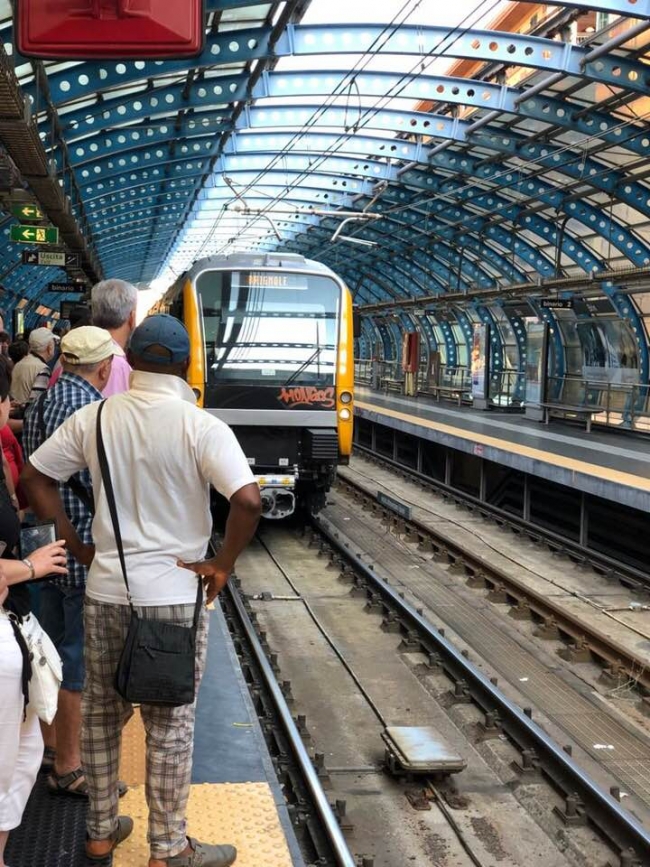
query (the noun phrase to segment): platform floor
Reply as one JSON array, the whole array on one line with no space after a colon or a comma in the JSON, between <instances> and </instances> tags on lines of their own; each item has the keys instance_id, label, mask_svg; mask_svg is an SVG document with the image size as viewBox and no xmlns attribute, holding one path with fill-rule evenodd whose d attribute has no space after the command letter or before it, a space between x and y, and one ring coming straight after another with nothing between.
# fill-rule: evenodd
<instances>
[{"instance_id":1,"label":"platform floor","mask_svg":"<svg viewBox=\"0 0 650 867\"><path fill-rule=\"evenodd\" d=\"M221 610L217 607L211 613L207 667L198 698L192 783L188 813L188 832L199 839L236 845L238 852L237 867L305 867L288 814ZM44 778L40 776L27 807L22 826L11 834L5 860L12 867L76 867L83 864L86 802L49 795ZM114 867L146 867L148 856L146 837L147 811L144 793L145 767L144 730L138 711L124 730L120 773L131 789L121 801L121 811L135 819L134 834L115 852Z\"/></svg>"},{"instance_id":2,"label":"platform floor","mask_svg":"<svg viewBox=\"0 0 650 867\"><path fill-rule=\"evenodd\" d=\"M565 485L644 511L650 511L650 443L643 437L594 429L589 435L582 426L553 419L548 426L528 419L521 415L481 412L468 407L455 407L424 397L416 398L381 394L365 387L356 387L355 392L355 409L357 416L462 451Z\"/></svg>"}]
</instances>

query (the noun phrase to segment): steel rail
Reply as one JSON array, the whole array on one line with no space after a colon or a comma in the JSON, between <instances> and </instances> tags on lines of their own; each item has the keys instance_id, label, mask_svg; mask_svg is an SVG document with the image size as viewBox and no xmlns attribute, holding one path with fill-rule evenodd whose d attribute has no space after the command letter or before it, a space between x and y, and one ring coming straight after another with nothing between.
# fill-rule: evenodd
<instances>
[{"instance_id":1,"label":"steel rail","mask_svg":"<svg viewBox=\"0 0 650 867\"><path fill-rule=\"evenodd\" d=\"M579 646L586 644L591 652L612 667L612 677L620 668L631 680L650 690L650 672L646 671L647 665L646 660L636 656L615 640L602 634L577 617L571 614L549 597L520 582L515 576L492 564L481 555L455 540L447 534L427 525L412 517L408 519L392 514L396 523L412 527L421 541L428 541L437 552L447 556L450 566L463 565L469 576L474 576L498 590L503 589L508 596L520 603L525 602L531 614L536 614L545 621L554 623L558 631L567 635ZM375 495L355 480L339 475L339 483L350 488L371 500L376 508L391 513L377 501Z\"/></svg>"},{"instance_id":2,"label":"steel rail","mask_svg":"<svg viewBox=\"0 0 650 867\"><path fill-rule=\"evenodd\" d=\"M325 793L309 755L304 745L283 694L242 601L236 590L229 581L227 588L232 605L236 611L248 642L284 730L311 797L336 860L337 867L356 867L357 862L350 852L342 832Z\"/></svg>"},{"instance_id":3,"label":"steel rail","mask_svg":"<svg viewBox=\"0 0 650 867\"><path fill-rule=\"evenodd\" d=\"M544 730L511 701L477 668L467 659L422 615L382 578L371 569L337 538L323 518L314 516L311 520L313 525L335 551L385 600L413 625L425 642L437 651L443 659L445 667L456 679L465 681L470 694L485 712L497 710L504 731L522 748L533 748L540 767L567 795L575 793L581 800L591 821L622 853L631 848L644 864L650 860L650 832L612 796L604 791Z\"/></svg>"},{"instance_id":4,"label":"steel rail","mask_svg":"<svg viewBox=\"0 0 650 867\"><path fill-rule=\"evenodd\" d=\"M588 563L604 573L620 576L638 589L650 590L648 573L600 552L584 546L565 536L532 523L512 513L494 506L470 494L461 491L370 449L355 442L354 449L367 455L371 458L412 477L419 482L428 486L479 512L492 520L505 523L520 531L531 538L551 546L583 563Z\"/></svg>"}]
</instances>

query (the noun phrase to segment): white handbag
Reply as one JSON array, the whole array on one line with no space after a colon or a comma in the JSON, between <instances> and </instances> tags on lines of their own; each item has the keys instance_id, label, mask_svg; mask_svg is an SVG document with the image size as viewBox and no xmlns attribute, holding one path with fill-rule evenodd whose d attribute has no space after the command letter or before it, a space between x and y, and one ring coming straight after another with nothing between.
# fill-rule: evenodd
<instances>
[{"instance_id":1,"label":"white handbag","mask_svg":"<svg viewBox=\"0 0 650 867\"><path fill-rule=\"evenodd\" d=\"M62 665L60 657L53 643L33 613L21 618L15 618L29 651L32 672L29 684L29 705L43 722L51 724L57 712L58 694L62 679Z\"/></svg>"}]
</instances>

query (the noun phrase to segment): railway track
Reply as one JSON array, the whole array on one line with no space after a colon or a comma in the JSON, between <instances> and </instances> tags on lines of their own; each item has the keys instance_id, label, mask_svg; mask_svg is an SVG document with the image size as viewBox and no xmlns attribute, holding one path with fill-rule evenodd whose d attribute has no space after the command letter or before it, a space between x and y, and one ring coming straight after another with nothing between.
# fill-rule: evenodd
<instances>
[{"instance_id":1,"label":"railway track","mask_svg":"<svg viewBox=\"0 0 650 867\"><path fill-rule=\"evenodd\" d=\"M447 640L443 630L436 630L424 616L422 609L414 607L383 577L360 558L322 518L315 518L313 524L332 550L349 569L347 576L361 592L365 593L370 603L383 607L383 614L397 616L399 625L411 647L420 646L428 655L433 665L442 667L455 683L455 692L461 700L468 696L485 712L484 730L488 731L496 725L521 749L522 767L539 769L551 780L556 788L564 792L568 811L573 813L575 805L620 851L620 866L650 863L650 833L636 817L622 807L617 798L593 781L572 758L571 751L561 747L533 720L530 711L523 710L508 699L500 689Z\"/></svg>"},{"instance_id":2,"label":"railway track","mask_svg":"<svg viewBox=\"0 0 650 867\"><path fill-rule=\"evenodd\" d=\"M225 610L229 625L236 637L235 645L240 656L247 658L243 668L249 684L254 684L253 693L258 713L264 721L267 738L272 732L275 749L275 765L287 792L291 790L295 823L301 832L299 836L304 848L309 848L319 863L327 863L342 867L357 867L357 861L352 856L342 833L340 823L327 797L317 770L308 753L299 729L299 724L293 719L283 687L276 677L273 663L255 628L254 620L238 589L238 582L230 581L226 588ZM371 860L367 859L363 867L373 867ZM304 843L308 836L309 846Z\"/></svg>"},{"instance_id":3,"label":"railway track","mask_svg":"<svg viewBox=\"0 0 650 867\"><path fill-rule=\"evenodd\" d=\"M556 636L567 643L567 658L576 660L596 658L604 668L604 679L614 685L624 680L638 685L644 694L650 692L650 668L647 654L636 653L600 629L593 628L578 614L573 613L545 589L536 590L521 578L521 570L500 568L477 552L474 545L459 540L456 526L452 522L441 520L435 523L425 523L415 517L405 517L378 501L376 484L372 490L369 483L363 484L343 471L337 478L338 487L352 495L359 504L369 508L396 531L412 541L438 561L450 567L472 587L479 590L488 589L490 601L508 603L516 610L512 613L521 618L534 618L538 625L538 632L548 638ZM537 543L543 541L554 555L562 552L553 541L546 541L538 534L523 533L519 522L510 525L522 540L528 538ZM573 562L593 568L596 573L611 580L611 571L605 572L600 561L593 563L572 558ZM627 624L627 628L636 632L646 643L650 641L650 632ZM621 572L617 576L629 587L638 588L638 583ZM481 509L479 514L494 519L489 509ZM413 474L399 473L410 479Z\"/></svg>"},{"instance_id":4,"label":"railway track","mask_svg":"<svg viewBox=\"0 0 650 867\"><path fill-rule=\"evenodd\" d=\"M364 790L365 799L358 797L358 788L374 788L385 778L369 745L395 705L398 683L408 697L414 673L405 664L385 655L369 657L359 643L370 635L358 613L366 602L400 629L375 630L381 641L409 657L416 651L424 651L429 662L423 680L452 680L451 694L457 695L445 713L464 719L468 713L474 717L467 731L474 732L481 707L482 749L512 752L520 769L514 789L526 792L529 784L551 779L561 798L544 781L542 801L550 800L542 825L546 834L553 837L553 805L569 826L590 821L616 850L610 864L641 865L650 854L650 839L642 825L613 798L587 777L576 762L451 645L418 610L401 599L399 592L364 564L324 520L315 519L317 556L285 529L277 531L262 545L244 557L238 569L245 596L256 614L261 634L259 645L270 644L280 655L283 677L291 675L291 691L299 713L307 708L315 750L328 743L325 755L347 753L347 767L328 768L331 784L345 815L346 785L348 790L347 816L367 830L369 792ZM436 785L420 781L419 793L438 818L438 840L442 824L453 839L454 864L492 865L495 861L477 844L462 817L455 832L449 822L457 821L453 792L437 793ZM446 726L440 700L431 701L431 687L424 698L404 698L417 718L419 700L424 718ZM583 842L575 850L561 834L570 864L605 864L606 859L578 853ZM506 852L496 860L506 864L564 864L559 854L536 863ZM364 739L361 745L350 742L350 727ZM385 828L373 829L372 838L381 843ZM352 709L366 720L358 732ZM511 795L512 778L506 786L499 782L498 789ZM476 780L476 770L467 773L470 791ZM378 864L401 865L408 861L387 859ZM325 773L323 756L316 760L321 775ZM356 620L349 621L349 605L356 608ZM331 683L339 685L332 696L326 693ZM383 813L377 805L375 822ZM468 750L474 757L471 735ZM386 680L381 691L377 678ZM272 664L277 665L277 657L271 653ZM328 568L329 558L338 569Z\"/></svg>"},{"instance_id":5,"label":"railway track","mask_svg":"<svg viewBox=\"0 0 650 867\"><path fill-rule=\"evenodd\" d=\"M403 478L411 480L420 485L473 512L502 526L506 526L523 537L545 546L556 555L566 557L572 561L592 568L611 581L617 581L625 586L644 591L650 591L650 574L634 567L606 554L584 546L567 537L543 528L512 513L491 505L470 494L460 491L385 456L379 455L368 448L355 443L354 450L376 465L391 468Z\"/></svg>"}]
</instances>

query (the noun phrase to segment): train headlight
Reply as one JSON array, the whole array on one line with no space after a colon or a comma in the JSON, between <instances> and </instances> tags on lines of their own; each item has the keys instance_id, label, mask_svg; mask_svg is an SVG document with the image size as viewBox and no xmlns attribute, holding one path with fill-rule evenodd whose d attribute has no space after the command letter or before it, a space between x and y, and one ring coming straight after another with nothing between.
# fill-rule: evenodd
<instances>
[{"instance_id":1,"label":"train headlight","mask_svg":"<svg viewBox=\"0 0 650 867\"><path fill-rule=\"evenodd\" d=\"M348 404L352 402L352 394L349 392L345 391L341 393L340 398L340 402L344 404Z\"/></svg>"},{"instance_id":2,"label":"train headlight","mask_svg":"<svg viewBox=\"0 0 650 867\"><path fill-rule=\"evenodd\" d=\"M349 421L352 415L351 410L347 408L343 408L338 412L339 418L343 421Z\"/></svg>"}]
</instances>

